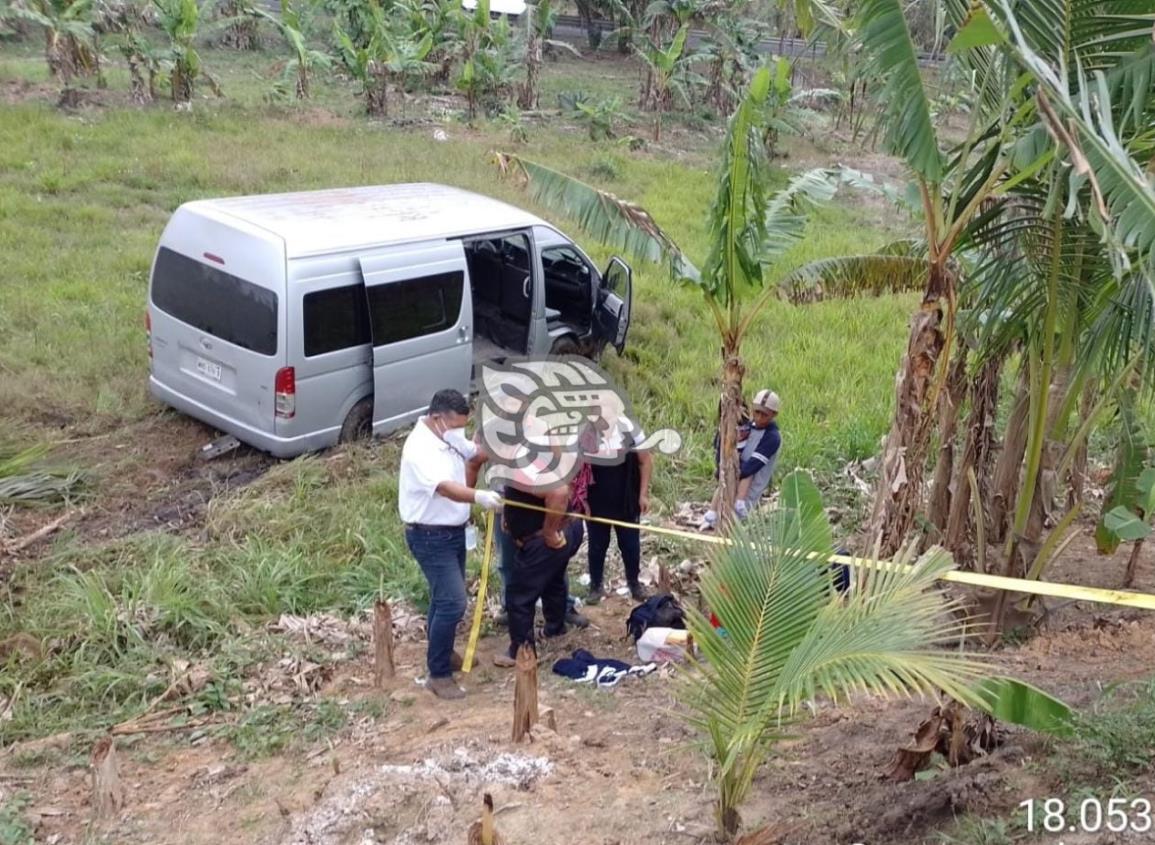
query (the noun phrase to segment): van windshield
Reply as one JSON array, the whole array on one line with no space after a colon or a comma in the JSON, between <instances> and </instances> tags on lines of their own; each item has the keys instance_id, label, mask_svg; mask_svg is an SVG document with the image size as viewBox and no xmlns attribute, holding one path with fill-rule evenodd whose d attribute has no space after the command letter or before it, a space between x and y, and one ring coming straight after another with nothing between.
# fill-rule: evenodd
<instances>
[{"instance_id":1,"label":"van windshield","mask_svg":"<svg viewBox=\"0 0 1155 845\"><path fill-rule=\"evenodd\" d=\"M275 293L161 246L157 256L152 281L152 302L161 310L178 320L228 343L268 356L275 355L277 348L277 297Z\"/></svg>"}]
</instances>

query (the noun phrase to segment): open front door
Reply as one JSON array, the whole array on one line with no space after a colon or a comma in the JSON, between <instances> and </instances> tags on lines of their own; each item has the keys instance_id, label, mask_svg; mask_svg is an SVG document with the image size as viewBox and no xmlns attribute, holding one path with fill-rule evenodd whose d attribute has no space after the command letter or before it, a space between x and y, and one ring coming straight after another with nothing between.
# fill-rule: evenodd
<instances>
[{"instance_id":1,"label":"open front door","mask_svg":"<svg viewBox=\"0 0 1155 845\"><path fill-rule=\"evenodd\" d=\"M460 240L401 247L386 254L360 259L373 341L373 370L374 392L373 433L381 435L409 423L424 413L435 391L453 387L468 396L472 363L472 307L465 256Z\"/></svg>"},{"instance_id":2,"label":"open front door","mask_svg":"<svg viewBox=\"0 0 1155 845\"><path fill-rule=\"evenodd\" d=\"M630 319L632 300L632 269L617 257L613 257L602 275L595 318L599 335L620 353L624 350Z\"/></svg>"}]
</instances>

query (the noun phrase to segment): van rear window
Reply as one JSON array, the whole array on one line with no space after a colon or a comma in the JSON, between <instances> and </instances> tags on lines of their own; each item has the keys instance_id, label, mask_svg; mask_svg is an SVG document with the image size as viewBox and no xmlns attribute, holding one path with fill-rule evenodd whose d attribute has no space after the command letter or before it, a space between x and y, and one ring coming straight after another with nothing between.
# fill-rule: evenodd
<instances>
[{"instance_id":1,"label":"van rear window","mask_svg":"<svg viewBox=\"0 0 1155 845\"><path fill-rule=\"evenodd\" d=\"M367 289L374 347L443 331L455 325L459 317L463 298L464 274L460 270L402 281L370 286Z\"/></svg>"},{"instance_id":2,"label":"van rear window","mask_svg":"<svg viewBox=\"0 0 1155 845\"><path fill-rule=\"evenodd\" d=\"M152 301L161 310L173 317L219 339L263 355L275 355L277 348L277 294L162 246L157 256L152 281Z\"/></svg>"}]
</instances>

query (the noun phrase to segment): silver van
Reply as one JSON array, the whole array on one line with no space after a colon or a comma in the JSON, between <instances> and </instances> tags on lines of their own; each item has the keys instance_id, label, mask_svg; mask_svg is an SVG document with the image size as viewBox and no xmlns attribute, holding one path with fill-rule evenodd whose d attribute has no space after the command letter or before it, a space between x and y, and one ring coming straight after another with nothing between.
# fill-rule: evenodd
<instances>
[{"instance_id":1,"label":"silver van","mask_svg":"<svg viewBox=\"0 0 1155 845\"><path fill-rule=\"evenodd\" d=\"M622 352L630 319L632 270L617 257L600 274L583 251L544 220L516 207L470 192L436 184L404 184L187 202L176 210L164 231L152 266L147 314L152 394L161 401L276 457L290 457L373 432L381 435L416 420L436 389L452 387L468 394L480 363L523 355L582 354L595 359L607 343Z\"/></svg>"}]
</instances>

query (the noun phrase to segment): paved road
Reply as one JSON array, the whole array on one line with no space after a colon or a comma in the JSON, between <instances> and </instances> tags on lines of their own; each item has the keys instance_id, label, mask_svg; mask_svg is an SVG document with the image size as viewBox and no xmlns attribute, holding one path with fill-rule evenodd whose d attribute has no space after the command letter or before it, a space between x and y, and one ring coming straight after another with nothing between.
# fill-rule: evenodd
<instances>
[{"instance_id":1,"label":"paved road","mask_svg":"<svg viewBox=\"0 0 1155 845\"><path fill-rule=\"evenodd\" d=\"M825 46L820 42L811 44L804 39L770 38L759 43L759 52L783 56L796 57L800 56L819 57L825 55ZM554 30L556 35L584 46L588 44L586 30L577 16L559 15ZM942 63L943 57L921 52L918 57L920 65L927 66L936 65ZM692 30L687 42L692 46L697 46L709 37L702 31ZM604 32L612 31L613 26L609 21L598 21L594 23Z\"/></svg>"}]
</instances>

